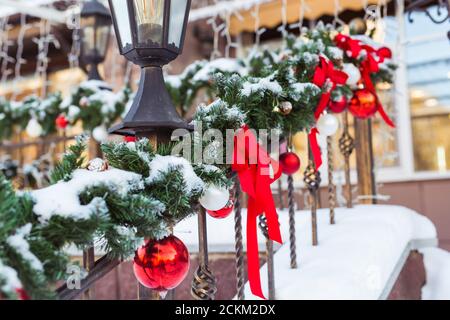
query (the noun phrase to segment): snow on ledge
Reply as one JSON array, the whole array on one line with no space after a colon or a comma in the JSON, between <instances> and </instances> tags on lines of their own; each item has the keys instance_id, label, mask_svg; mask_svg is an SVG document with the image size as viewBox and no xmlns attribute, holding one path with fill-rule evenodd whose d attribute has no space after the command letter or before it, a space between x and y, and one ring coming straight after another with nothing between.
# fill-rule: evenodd
<instances>
[{"instance_id":1,"label":"snow on ledge","mask_svg":"<svg viewBox=\"0 0 450 320\"><path fill-rule=\"evenodd\" d=\"M450 253L442 249L436 248L426 248L419 251L424 255L424 261L426 272L426 284L422 289L422 300L450 300Z\"/></svg>"},{"instance_id":2,"label":"snow on ledge","mask_svg":"<svg viewBox=\"0 0 450 320\"><path fill-rule=\"evenodd\" d=\"M279 211L284 245L275 253L275 290L277 299L379 299L390 281L405 250L415 243L434 245L437 241L436 229L430 220L410 209L399 206L375 205L361 205L352 209L336 208L336 225L329 225L329 209L321 209L318 213L318 224L319 246L313 247L311 243L311 219L309 211L297 211L296 216L296 225L298 269L290 269L288 223L288 215L286 211ZM232 216L222 220L208 218L208 241L210 252L233 252L234 240L234 221ZM193 252L198 249L197 223L196 216L179 223L175 230L176 235L184 241ZM265 264L261 269L262 286L267 297L267 269ZM257 299L251 294L247 283L246 290L246 299ZM259 233L260 249L264 249L264 237ZM246 215L243 209L243 226L245 231Z\"/></svg>"}]
</instances>

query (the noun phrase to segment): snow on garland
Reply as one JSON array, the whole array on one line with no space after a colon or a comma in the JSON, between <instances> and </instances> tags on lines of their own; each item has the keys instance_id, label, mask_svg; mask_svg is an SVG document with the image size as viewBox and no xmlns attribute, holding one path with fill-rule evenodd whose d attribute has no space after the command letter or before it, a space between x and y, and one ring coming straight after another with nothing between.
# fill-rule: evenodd
<instances>
[{"instance_id":1,"label":"snow on garland","mask_svg":"<svg viewBox=\"0 0 450 320\"><path fill-rule=\"evenodd\" d=\"M106 128L109 127L121 118L123 114L130 97L130 88L125 88L115 94L108 84L102 81L96 80L90 80L82 83L73 91L71 95L64 99L61 105L62 114L72 126L80 120L84 130L91 132L97 141L103 141L106 135Z\"/></svg>"},{"instance_id":2,"label":"snow on garland","mask_svg":"<svg viewBox=\"0 0 450 320\"><path fill-rule=\"evenodd\" d=\"M186 68L182 74L178 75L169 75L165 77L166 86L176 106L180 108L183 113L187 112L190 108L198 92L202 89L206 89L206 93L210 98L214 97L214 91L211 85L212 85L215 74L219 73L230 74L238 74L243 76L247 74L247 70L242 62L235 59L225 58L221 58L211 61L202 60L194 62Z\"/></svg>"},{"instance_id":3,"label":"snow on garland","mask_svg":"<svg viewBox=\"0 0 450 320\"><path fill-rule=\"evenodd\" d=\"M314 115L322 94L328 90L327 86L319 87L314 83L314 75L321 57L333 63L336 70L345 70L343 63L352 64L354 68L358 68L363 56L352 60L347 58L347 53L336 44L335 40L336 30L331 26L319 22L314 29L303 28L301 37L294 35L287 35L283 49L275 50L264 49L260 50L252 50L248 57L244 59L219 59L208 63L204 61L195 62L191 65L179 76L171 76L166 82L173 99L188 110L198 90L199 82L193 79L207 80L200 85L207 89L209 97L219 98L223 106L237 108L245 117L244 122L254 129L279 129L285 134L304 130L308 131L314 126L316 121ZM392 83L395 66L389 58L379 65L379 71L371 73L374 83L385 82ZM331 92L331 99L336 102L344 98L350 100L353 95L352 86L347 84L339 84ZM375 48L379 48L380 44L365 36L353 36L358 40ZM281 114L278 107L283 101L292 104L292 111L287 115ZM201 112L196 116L203 121L208 121L210 117ZM189 99L180 99L180 93L189 93ZM206 78L205 74L211 75Z\"/></svg>"},{"instance_id":4,"label":"snow on garland","mask_svg":"<svg viewBox=\"0 0 450 320\"><path fill-rule=\"evenodd\" d=\"M47 98L41 99L36 96L29 96L20 102L14 101L8 101L4 99L0 99L0 139L9 139L12 135L20 130L26 130L29 135L33 137L37 137L44 136L55 133L57 129L55 121L61 111L60 106L62 99L59 93L49 94Z\"/></svg>"},{"instance_id":5,"label":"snow on garland","mask_svg":"<svg viewBox=\"0 0 450 320\"><path fill-rule=\"evenodd\" d=\"M110 126L121 118L130 95L130 89L126 88L116 93L115 94L105 81L91 80L82 83L74 91L71 95L63 100L59 92L50 94L49 96L43 99L36 96L30 96L19 102L15 101L9 101L0 97L0 139L9 139L12 135L20 130L26 130L29 136L35 138L56 133L58 129L57 121L58 117L64 116L64 127L68 124L73 125L81 120L84 129L92 133L97 132L97 137L101 140L101 136L105 136L106 128Z\"/></svg>"},{"instance_id":6,"label":"snow on garland","mask_svg":"<svg viewBox=\"0 0 450 320\"><path fill-rule=\"evenodd\" d=\"M104 186L121 196L124 197L128 194L144 188L141 175L113 168L109 170L101 172L90 171L86 169L78 169L73 172L71 181L61 181L44 189L36 190L31 193L35 203L33 210L42 224L47 223L53 215L58 215L65 218L70 218L76 220L88 219L93 214L100 214L107 211L106 204L102 198L94 198L89 204L85 205L80 203L79 195L86 189L100 186Z\"/></svg>"},{"instance_id":7,"label":"snow on garland","mask_svg":"<svg viewBox=\"0 0 450 320\"><path fill-rule=\"evenodd\" d=\"M3 264L0 259L0 292L6 295L6 297L13 299L13 298L17 298L17 290L21 289L22 285L18 277L17 271L10 267Z\"/></svg>"},{"instance_id":8,"label":"snow on garland","mask_svg":"<svg viewBox=\"0 0 450 320\"><path fill-rule=\"evenodd\" d=\"M22 288L33 299L55 298L49 285L63 278L68 258L62 249L68 245L73 244L80 248L86 248L94 239L98 239L98 243L111 257L128 258L145 239L159 239L167 235L171 226L194 213L206 186L210 184L229 187L229 182L224 172L214 166L192 165L185 159L171 155L171 146L161 146L155 151L146 138L132 143L111 143L101 145L108 164L99 158L87 165L83 157L87 142L86 137L79 137L51 174L52 185L40 190L16 193L4 176L0 174L0 221L7 223L0 224L0 294L8 298L18 298L16 291Z\"/></svg>"}]
</instances>

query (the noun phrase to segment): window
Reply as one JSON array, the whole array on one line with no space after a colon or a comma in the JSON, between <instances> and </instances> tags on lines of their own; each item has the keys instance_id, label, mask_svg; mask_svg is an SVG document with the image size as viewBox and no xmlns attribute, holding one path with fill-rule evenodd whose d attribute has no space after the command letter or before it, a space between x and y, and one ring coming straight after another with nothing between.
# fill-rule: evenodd
<instances>
[{"instance_id":1,"label":"window","mask_svg":"<svg viewBox=\"0 0 450 320\"><path fill-rule=\"evenodd\" d=\"M414 22L405 21L406 25L406 52L408 76L409 97L411 112L411 120L413 139L414 165L415 171L438 171L442 172L450 170L450 43L447 37L448 23L438 24L433 23L424 13L413 15Z\"/></svg>"}]
</instances>

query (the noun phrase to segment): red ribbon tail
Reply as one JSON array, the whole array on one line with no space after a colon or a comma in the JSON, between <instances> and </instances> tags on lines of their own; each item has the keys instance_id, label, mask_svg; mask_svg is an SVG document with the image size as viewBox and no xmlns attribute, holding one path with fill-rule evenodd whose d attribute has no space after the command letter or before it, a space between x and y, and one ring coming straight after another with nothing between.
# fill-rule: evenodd
<instances>
[{"instance_id":1,"label":"red ribbon tail","mask_svg":"<svg viewBox=\"0 0 450 320\"><path fill-rule=\"evenodd\" d=\"M317 120L325 110L329 102L331 95L329 92L325 92L327 93L323 93L320 100L315 112L315 119Z\"/></svg>"},{"instance_id":2,"label":"red ribbon tail","mask_svg":"<svg viewBox=\"0 0 450 320\"><path fill-rule=\"evenodd\" d=\"M389 116L388 116L381 103L378 103L378 111L383 119L386 123L388 125L393 128L395 128L395 124L394 123Z\"/></svg>"},{"instance_id":3,"label":"red ribbon tail","mask_svg":"<svg viewBox=\"0 0 450 320\"><path fill-rule=\"evenodd\" d=\"M248 278L251 291L254 295L259 297L264 300L266 299L262 291L260 273L259 256L259 252L257 234L257 219L258 215L256 211L256 206L254 198L249 198L248 203L247 226L247 258Z\"/></svg>"},{"instance_id":4,"label":"red ribbon tail","mask_svg":"<svg viewBox=\"0 0 450 320\"><path fill-rule=\"evenodd\" d=\"M377 99L378 101L378 97L376 91L376 90L372 82L370 76L370 72L366 69L368 68L364 68L363 73L362 71L364 83L367 89L373 93ZM377 110L380 114L383 119L386 123L388 125L393 128L395 128L395 124L394 123L387 114L384 109L381 103L378 102Z\"/></svg>"},{"instance_id":5,"label":"red ribbon tail","mask_svg":"<svg viewBox=\"0 0 450 320\"><path fill-rule=\"evenodd\" d=\"M317 139L317 135L318 131L317 128L313 128L309 134L309 140L312 153L314 162L315 163L316 171L319 170L322 164L322 157L320 148Z\"/></svg>"}]
</instances>

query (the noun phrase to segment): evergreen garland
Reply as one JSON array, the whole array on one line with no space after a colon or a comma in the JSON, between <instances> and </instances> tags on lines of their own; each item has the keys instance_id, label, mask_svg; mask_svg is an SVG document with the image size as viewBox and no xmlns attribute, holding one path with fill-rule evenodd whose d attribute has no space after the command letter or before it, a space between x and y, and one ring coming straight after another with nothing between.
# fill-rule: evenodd
<instances>
[{"instance_id":1,"label":"evergreen garland","mask_svg":"<svg viewBox=\"0 0 450 320\"><path fill-rule=\"evenodd\" d=\"M63 101L61 107L64 115L71 125L73 125L80 121L85 131L91 132L96 128L100 126L109 127L117 121L123 114L130 97L131 89L127 87L116 93L113 92L106 82L95 80L90 80L80 84L72 94Z\"/></svg>"},{"instance_id":2,"label":"evergreen garland","mask_svg":"<svg viewBox=\"0 0 450 320\"><path fill-rule=\"evenodd\" d=\"M12 101L8 101L2 98L0 100L0 139L8 139L19 130L24 130L31 119L35 119L42 128L42 136L50 135L57 132L55 121L58 116L61 112L61 105L62 99L60 93L54 93L43 99L36 96L28 96L22 102Z\"/></svg>"},{"instance_id":3,"label":"evergreen garland","mask_svg":"<svg viewBox=\"0 0 450 320\"><path fill-rule=\"evenodd\" d=\"M243 63L235 59L220 58L220 59L209 61L204 60L196 61L187 67L183 73L179 75L170 75L165 77L166 87L172 98L172 100L184 116L187 113L192 105L199 91L204 89L205 93L209 100L213 100L216 95L212 84L216 73L245 75L247 71Z\"/></svg>"},{"instance_id":4,"label":"evergreen garland","mask_svg":"<svg viewBox=\"0 0 450 320\"><path fill-rule=\"evenodd\" d=\"M137 181L109 182L110 171L101 172L106 179L99 182L93 181L79 190L78 197L80 208L91 208L89 216L57 212L45 212L46 216L42 216L36 206L48 195L60 189L52 189L77 181L81 176L91 174L89 170L82 169L86 164L83 158L87 142L85 137L79 137L51 174L52 186L29 193L16 193L4 176L0 174L0 272L0 294L11 299L20 298L20 290L24 290L33 299L45 299L56 298L50 285L58 280L64 280L68 258L63 249L71 243L81 249L87 248L94 241L112 257L123 259L132 255L145 238L161 238L168 234L169 228L188 216L194 213L204 189L208 184L229 185L228 179L217 167L198 165L193 166L185 159L169 155L172 145L161 147L155 152L146 138L134 143L110 143L102 146L105 157L115 168L109 169L132 177ZM165 153L158 154L158 150Z\"/></svg>"}]
</instances>

